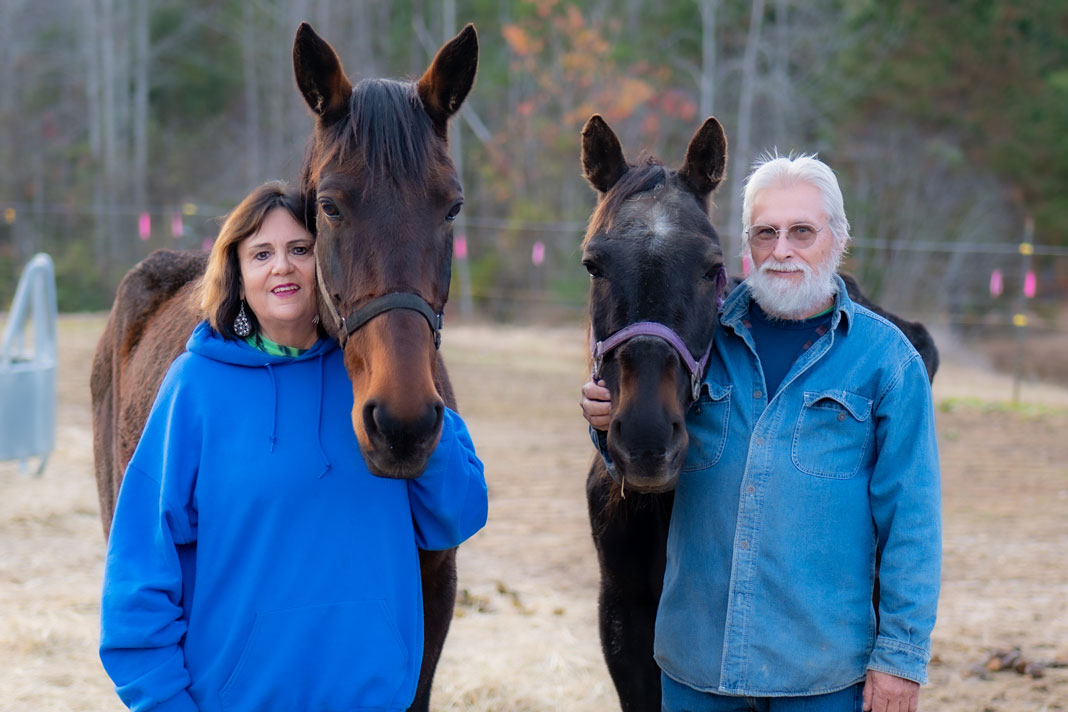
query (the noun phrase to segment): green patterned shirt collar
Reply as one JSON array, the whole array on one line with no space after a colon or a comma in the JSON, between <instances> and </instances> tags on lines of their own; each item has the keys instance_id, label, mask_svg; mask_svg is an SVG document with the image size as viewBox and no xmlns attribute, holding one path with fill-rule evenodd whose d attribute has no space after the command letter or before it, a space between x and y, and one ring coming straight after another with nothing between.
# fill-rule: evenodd
<instances>
[{"instance_id":1,"label":"green patterned shirt collar","mask_svg":"<svg viewBox=\"0 0 1068 712\"><path fill-rule=\"evenodd\" d=\"M245 342L251 346L271 356L294 357L304 354L308 349L301 349L282 345L268 339L257 332L245 338Z\"/></svg>"}]
</instances>

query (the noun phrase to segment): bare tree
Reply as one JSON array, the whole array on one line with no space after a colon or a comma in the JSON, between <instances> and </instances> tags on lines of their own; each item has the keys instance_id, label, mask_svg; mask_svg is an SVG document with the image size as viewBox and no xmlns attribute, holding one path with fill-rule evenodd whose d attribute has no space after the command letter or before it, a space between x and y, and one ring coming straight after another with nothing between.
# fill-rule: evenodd
<instances>
[{"instance_id":1,"label":"bare tree","mask_svg":"<svg viewBox=\"0 0 1068 712\"><path fill-rule=\"evenodd\" d=\"M764 0L752 0L749 25L742 66L736 126L737 136L730 149L730 208L727 234L723 235L724 253L729 270L740 271L737 264L740 239L736 231L740 229L742 201L741 189L750 160L752 127L754 97L757 91L758 71L757 63L760 49L764 9Z\"/></svg>"},{"instance_id":2,"label":"bare tree","mask_svg":"<svg viewBox=\"0 0 1068 712\"><path fill-rule=\"evenodd\" d=\"M150 67L151 61L149 27L149 0L133 0L133 18L135 45L132 64L134 72L133 93L133 142L132 189L131 194L138 210L144 209L147 203L148 169L148 143Z\"/></svg>"},{"instance_id":3,"label":"bare tree","mask_svg":"<svg viewBox=\"0 0 1068 712\"><path fill-rule=\"evenodd\" d=\"M701 67L699 77L699 118L703 119L713 114L716 85L717 49L717 30L716 15L721 0L698 0L701 18Z\"/></svg>"},{"instance_id":4,"label":"bare tree","mask_svg":"<svg viewBox=\"0 0 1068 712\"><path fill-rule=\"evenodd\" d=\"M262 34L259 24L255 3L247 2L242 7L241 45L242 51L244 86L246 166L246 183L251 186L265 179L261 151L262 146L260 81L258 69L260 64L258 54L259 41Z\"/></svg>"}]
</instances>

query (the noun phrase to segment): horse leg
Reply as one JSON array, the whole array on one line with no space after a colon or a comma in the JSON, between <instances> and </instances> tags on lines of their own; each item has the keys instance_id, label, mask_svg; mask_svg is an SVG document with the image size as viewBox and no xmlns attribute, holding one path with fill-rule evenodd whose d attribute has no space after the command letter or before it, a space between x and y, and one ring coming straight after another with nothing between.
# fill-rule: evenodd
<instances>
[{"instance_id":1,"label":"horse leg","mask_svg":"<svg viewBox=\"0 0 1068 712\"><path fill-rule=\"evenodd\" d=\"M624 501L611 490L618 489L597 462L591 470L587 491L591 523L600 566L599 624L602 647L608 669L618 694L623 712L659 712L661 705L660 671L653 658L653 644L655 621L664 573L667 528L673 494L651 495L632 494Z\"/></svg>"},{"instance_id":2,"label":"horse leg","mask_svg":"<svg viewBox=\"0 0 1068 712\"><path fill-rule=\"evenodd\" d=\"M452 619L454 611L457 582L456 569L456 548L440 551L419 551L421 570L424 622L424 649L416 695L409 711L414 712L428 712L434 675Z\"/></svg>"}]
</instances>

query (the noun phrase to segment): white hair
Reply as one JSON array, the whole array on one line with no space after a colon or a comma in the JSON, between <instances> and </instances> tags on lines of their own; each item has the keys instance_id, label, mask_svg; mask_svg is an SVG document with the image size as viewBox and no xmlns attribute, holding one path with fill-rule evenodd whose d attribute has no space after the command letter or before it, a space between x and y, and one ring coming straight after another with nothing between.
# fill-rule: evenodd
<instances>
[{"instance_id":1,"label":"white hair","mask_svg":"<svg viewBox=\"0 0 1068 712\"><path fill-rule=\"evenodd\" d=\"M834 172L814 154L784 157L775 152L766 153L759 157L745 183L742 214L743 228L743 253L748 251L748 231L751 226L752 210L756 195L763 189L804 183L812 185L819 191L823 199L823 209L829 219L828 225L835 239L839 256L844 252L851 238L849 234L850 227L845 213L843 196Z\"/></svg>"}]
</instances>

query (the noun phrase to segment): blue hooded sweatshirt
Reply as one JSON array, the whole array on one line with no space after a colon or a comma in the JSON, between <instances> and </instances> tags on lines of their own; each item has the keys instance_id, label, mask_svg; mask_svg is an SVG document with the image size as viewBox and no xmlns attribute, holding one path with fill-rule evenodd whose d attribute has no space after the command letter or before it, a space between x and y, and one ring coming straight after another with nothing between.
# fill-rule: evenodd
<instances>
[{"instance_id":1,"label":"blue hooded sweatshirt","mask_svg":"<svg viewBox=\"0 0 1068 712\"><path fill-rule=\"evenodd\" d=\"M461 417L447 408L440 441L423 475L410 481L371 476L363 460L351 424L352 388L336 343L324 339L299 357L272 357L242 342L224 339L202 322L166 376L122 484L109 540L101 612L101 659L123 701L133 710L180 711L406 710L414 697L422 657L423 627L418 549L445 549L458 545L485 525L488 505L483 469Z\"/></svg>"}]
</instances>

